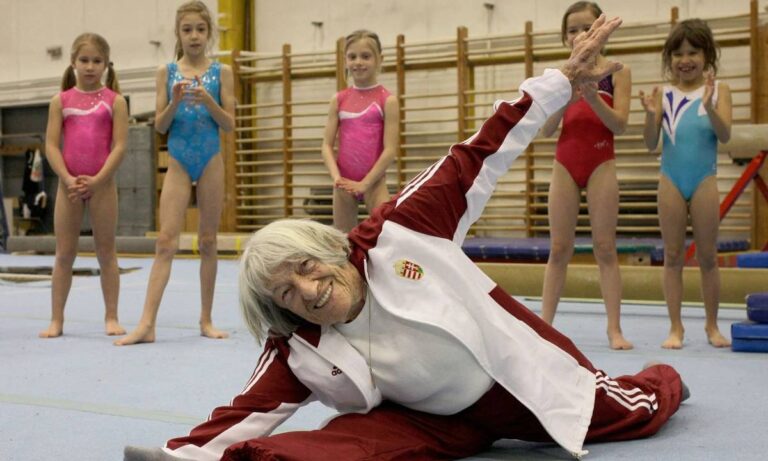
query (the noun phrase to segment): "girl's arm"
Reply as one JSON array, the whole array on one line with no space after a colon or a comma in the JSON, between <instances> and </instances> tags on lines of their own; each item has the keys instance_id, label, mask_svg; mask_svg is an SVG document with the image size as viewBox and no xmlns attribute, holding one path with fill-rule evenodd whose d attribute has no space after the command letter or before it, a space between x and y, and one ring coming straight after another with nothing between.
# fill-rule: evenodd
<instances>
[{"instance_id":1,"label":"girl's arm","mask_svg":"<svg viewBox=\"0 0 768 461\"><path fill-rule=\"evenodd\" d=\"M592 86L585 86L584 97L587 102L606 127L616 135L622 134L626 128L629 113L629 109L631 97L631 71L626 65L623 69L613 74L614 93L613 98L613 107L607 104Z\"/></svg>"},{"instance_id":2,"label":"girl's arm","mask_svg":"<svg viewBox=\"0 0 768 461\"><path fill-rule=\"evenodd\" d=\"M396 96L390 95L385 102L384 117L383 148L382 152L372 168L361 182L361 192L366 191L373 185L386 175L386 170L395 158L398 149L399 139L399 102Z\"/></svg>"},{"instance_id":3,"label":"girl's arm","mask_svg":"<svg viewBox=\"0 0 768 461\"><path fill-rule=\"evenodd\" d=\"M96 188L105 183L112 178L122 161L124 155L127 142L128 128L128 112L126 100L122 95L117 95L113 104L113 120L112 143L112 149L104 165L101 169L93 178L92 183L86 182L88 188L91 192Z\"/></svg>"},{"instance_id":4,"label":"girl's arm","mask_svg":"<svg viewBox=\"0 0 768 461\"><path fill-rule=\"evenodd\" d=\"M721 82L718 85L718 100L715 108L712 104L712 95L714 91L714 78L710 76L707 82L707 88L703 97L703 101L713 129L718 139L722 143L726 143L730 139L732 120L732 99L730 89L727 83Z\"/></svg>"},{"instance_id":5,"label":"girl's arm","mask_svg":"<svg viewBox=\"0 0 768 461\"><path fill-rule=\"evenodd\" d=\"M166 133L172 122L175 114L182 100L183 94L183 88L188 84L185 82L177 82L172 88L172 96L168 95L166 87L167 79L167 67L164 65L159 67L156 76L156 103L155 130L162 134ZM167 100L171 96L171 101Z\"/></svg>"},{"instance_id":6,"label":"girl's arm","mask_svg":"<svg viewBox=\"0 0 768 461\"><path fill-rule=\"evenodd\" d=\"M196 76L197 86L191 88L187 88L186 91L194 95L193 99L204 104L209 113L223 131L228 132L234 129L235 106L234 85L234 79L232 70L229 65L222 64L220 77L221 81L221 89L220 93L221 107L215 100L205 89L199 77Z\"/></svg>"},{"instance_id":7,"label":"girl's arm","mask_svg":"<svg viewBox=\"0 0 768 461\"><path fill-rule=\"evenodd\" d=\"M334 186L341 178L336 159L336 155L334 151L334 147L339 123L338 116L338 104L337 97L335 94L329 103L328 116L324 131L324 135L321 150L323 160L331 176Z\"/></svg>"},{"instance_id":8,"label":"girl's arm","mask_svg":"<svg viewBox=\"0 0 768 461\"><path fill-rule=\"evenodd\" d=\"M50 103L46 133L45 155L52 169L63 183L68 193L68 197L70 201L74 201L79 198L77 192L74 190L76 186L76 178L70 174L66 167L61 151L60 145L61 141L61 130L63 121L60 96L56 95L52 99Z\"/></svg>"},{"instance_id":9,"label":"girl's arm","mask_svg":"<svg viewBox=\"0 0 768 461\"><path fill-rule=\"evenodd\" d=\"M662 93L658 87L654 87L651 94L647 95L641 90L639 93L641 103L646 112L643 135L646 147L650 151L655 150L658 144L662 118Z\"/></svg>"},{"instance_id":10,"label":"girl's arm","mask_svg":"<svg viewBox=\"0 0 768 461\"><path fill-rule=\"evenodd\" d=\"M557 129L568 106L566 105L546 120L540 131L540 134L545 137L551 137Z\"/></svg>"}]
</instances>

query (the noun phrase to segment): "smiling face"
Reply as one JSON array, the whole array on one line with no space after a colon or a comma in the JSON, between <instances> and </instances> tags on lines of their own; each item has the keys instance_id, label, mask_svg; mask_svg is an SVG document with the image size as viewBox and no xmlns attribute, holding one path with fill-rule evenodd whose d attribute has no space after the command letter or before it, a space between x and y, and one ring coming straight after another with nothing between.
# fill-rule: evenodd
<instances>
[{"instance_id":1,"label":"smiling face","mask_svg":"<svg viewBox=\"0 0 768 461\"><path fill-rule=\"evenodd\" d=\"M597 19L591 9L588 8L583 10L569 14L566 19L563 37L564 44L569 48L573 48L573 41L577 35L583 32L587 32L591 27L593 22Z\"/></svg>"},{"instance_id":2,"label":"smiling face","mask_svg":"<svg viewBox=\"0 0 768 461\"><path fill-rule=\"evenodd\" d=\"M77 87L83 90L92 90L101 87L101 79L107 67L107 59L99 49L93 43L87 42L80 46L72 63L77 75Z\"/></svg>"},{"instance_id":3,"label":"smiling face","mask_svg":"<svg viewBox=\"0 0 768 461\"><path fill-rule=\"evenodd\" d=\"M364 303L365 288L363 280L356 268L350 262L340 266L325 264L313 259L305 259L298 263L287 263L279 267L267 286L273 301L281 308L286 309L311 323L323 326L346 322L357 316Z\"/></svg>"},{"instance_id":4,"label":"smiling face","mask_svg":"<svg viewBox=\"0 0 768 461\"><path fill-rule=\"evenodd\" d=\"M699 84L703 83L703 77L706 66L706 61L704 53L702 49L694 47L687 39L684 39L679 47L671 52L670 70L675 81L685 84Z\"/></svg>"},{"instance_id":5,"label":"smiling face","mask_svg":"<svg viewBox=\"0 0 768 461\"><path fill-rule=\"evenodd\" d=\"M366 87L375 85L380 62L379 56L370 38L361 38L349 44L346 49L345 56L346 69L357 87Z\"/></svg>"},{"instance_id":6,"label":"smiling face","mask_svg":"<svg viewBox=\"0 0 768 461\"><path fill-rule=\"evenodd\" d=\"M210 36L211 31L209 23L201 14L195 13L186 13L180 17L177 27L177 38L180 43L185 55L198 56L205 53Z\"/></svg>"}]
</instances>

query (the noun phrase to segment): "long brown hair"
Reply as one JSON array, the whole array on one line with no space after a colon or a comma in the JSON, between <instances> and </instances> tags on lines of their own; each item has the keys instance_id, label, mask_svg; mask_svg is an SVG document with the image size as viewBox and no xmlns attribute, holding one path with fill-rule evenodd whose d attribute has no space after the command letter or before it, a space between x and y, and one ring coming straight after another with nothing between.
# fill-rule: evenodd
<instances>
[{"instance_id":1,"label":"long brown hair","mask_svg":"<svg viewBox=\"0 0 768 461\"><path fill-rule=\"evenodd\" d=\"M199 14L203 20L207 23L208 29L208 48L212 45L215 36L214 33L214 26L210 12L205 4L199 0L191 0L179 6L176 12L175 23L175 32L176 38L175 51L176 61L180 60L183 56L183 49L181 43L179 32L180 23L184 15L191 13Z\"/></svg>"},{"instance_id":2,"label":"long brown hair","mask_svg":"<svg viewBox=\"0 0 768 461\"><path fill-rule=\"evenodd\" d=\"M666 40L662 53L662 73L667 79L671 74L672 53L679 48L686 39L692 47L702 50L705 60L704 70L711 69L714 74L717 74L720 50L715 41L711 30L707 23L700 19L695 18L685 20L678 23L670 32Z\"/></svg>"},{"instance_id":3,"label":"long brown hair","mask_svg":"<svg viewBox=\"0 0 768 461\"><path fill-rule=\"evenodd\" d=\"M94 33L84 33L76 37L71 47L70 58L70 65L66 68L62 78L61 87L63 92L77 85L76 76L74 70L74 64L82 47L88 44L93 45L102 56L106 65L107 77L105 85L114 92L118 93L120 92L118 80L110 58L110 47L107 41L101 35Z\"/></svg>"}]
</instances>

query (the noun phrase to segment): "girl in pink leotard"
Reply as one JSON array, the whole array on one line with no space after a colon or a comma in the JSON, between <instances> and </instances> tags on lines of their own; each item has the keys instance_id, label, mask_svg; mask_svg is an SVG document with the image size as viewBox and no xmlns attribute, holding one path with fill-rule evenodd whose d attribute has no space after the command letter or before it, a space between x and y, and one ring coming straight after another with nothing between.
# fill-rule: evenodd
<instances>
[{"instance_id":1,"label":"girl in pink leotard","mask_svg":"<svg viewBox=\"0 0 768 461\"><path fill-rule=\"evenodd\" d=\"M337 93L331 100L322 148L323 159L334 181L333 210L334 225L341 230L347 232L357 225L358 218L357 214L358 202L363 199L369 212L389 198L386 183L386 169L395 157L398 139L399 109L397 98L389 93L384 87L377 83L377 76L382 63L381 45L377 35L370 31L358 30L346 37L345 58L347 71L353 81L353 86ZM338 152L334 153L334 144L338 133Z\"/></svg>"},{"instance_id":2,"label":"girl in pink leotard","mask_svg":"<svg viewBox=\"0 0 768 461\"><path fill-rule=\"evenodd\" d=\"M62 92L53 97L50 104L46 138L46 155L52 168L59 177L54 216L56 243L56 254L52 280L52 319L48 328L40 333L40 337L49 338L61 336L63 332L64 309L72 281L72 266L78 250L78 238L85 208L89 210L105 305L105 325L107 335L120 335L126 333L118 322L117 310L119 287L119 272L116 255L115 238L117 219L117 190L114 176L124 154L128 128L128 113L126 101L120 94L116 76L110 60L110 49L105 39L97 34L87 33L76 37L71 49L71 63L66 69L62 82ZM106 84L102 84L102 75L107 72Z\"/></svg>"},{"instance_id":3,"label":"girl in pink leotard","mask_svg":"<svg viewBox=\"0 0 768 461\"><path fill-rule=\"evenodd\" d=\"M621 280L616 246L619 194L614 155L613 136L624 131L628 120L631 86L630 69L626 67L598 83L581 87L569 104L549 118L542 128L543 136L551 136L562 122L549 190L548 204L550 231L550 252L544 279L542 299L542 318L552 324L566 278L567 267L574 252L575 236L580 205L581 189L586 189L594 255L600 270L600 284L607 316L607 335L611 349L632 349L632 344L624 338L620 324ZM576 36L586 31L602 12L595 2L580 1L571 5L563 16L561 34L562 42L570 48ZM605 59L602 54L597 56L597 64L601 64Z\"/></svg>"}]
</instances>

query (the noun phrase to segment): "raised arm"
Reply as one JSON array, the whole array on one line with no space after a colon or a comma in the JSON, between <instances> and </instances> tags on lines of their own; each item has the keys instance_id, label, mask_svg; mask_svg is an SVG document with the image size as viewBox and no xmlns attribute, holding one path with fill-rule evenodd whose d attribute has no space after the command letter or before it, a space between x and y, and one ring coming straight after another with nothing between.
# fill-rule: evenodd
<instances>
[{"instance_id":1,"label":"raised arm","mask_svg":"<svg viewBox=\"0 0 768 461\"><path fill-rule=\"evenodd\" d=\"M625 67L613 75L614 92L612 106L607 103L603 98L599 96L596 86L590 85L585 87L584 98L598 117L611 132L616 135L622 134L626 129L629 113L629 108L631 97L631 73L629 68Z\"/></svg>"},{"instance_id":2,"label":"raised arm","mask_svg":"<svg viewBox=\"0 0 768 461\"><path fill-rule=\"evenodd\" d=\"M560 70L547 70L543 76L526 80L520 87L523 96L513 102L502 101L495 103L495 112L469 140L451 147L450 154L414 178L403 190L393 203L383 209L389 219L416 231L453 240L456 244L461 244L469 228L480 216L496 185L498 178L505 174L513 162L525 149L547 119L557 112L569 101L574 87L590 82L595 82L620 69L620 64L607 61L598 66L595 59L608 37L622 22L618 19L607 21L602 16L593 25L589 32L580 35L574 43L571 56Z\"/></svg>"},{"instance_id":3,"label":"raised arm","mask_svg":"<svg viewBox=\"0 0 768 461\"><path fill-rule=\"evenodd\" d=\"M715 83L714 76L710 75L707 79L705 91L702 101L709 117L713 129L720 143L727 143L730 139L732 120L732 100L729 86L725 82ZM718 95L716 104L712 103L714 91L714 85L718 84L717 91Z\"/></svg>"},{"instance_id":4,"label":"raised arm","mask_svg":"<svg viewBox=\"0 0 768 461\"><path fill-rule=\"evenodd\" d=\"M662 92L658 87L654 87L651 94L647 95L641 89L639 96L642 106L645 111L645 121L643 134L645 145L649 151L655 150L658 145L662 120Z\"/></svg>"}]
</instances>

